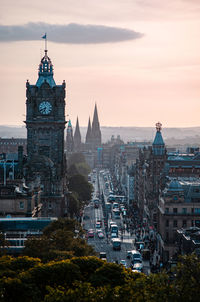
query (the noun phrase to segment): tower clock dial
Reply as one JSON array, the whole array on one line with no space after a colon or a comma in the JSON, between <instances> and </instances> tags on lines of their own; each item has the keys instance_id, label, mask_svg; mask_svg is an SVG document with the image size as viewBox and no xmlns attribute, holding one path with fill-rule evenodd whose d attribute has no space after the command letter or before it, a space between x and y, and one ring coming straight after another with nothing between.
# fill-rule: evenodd
<instances>
[{"instance_id":1,"label":"tower clock dial","mask_svg":"<svg viewBox=\"0 0 200 302\"><path fill-rule=\"evenodd\" d=\"M46 101L44 101L39 104L39 109L40 113L44 115L47 115L51 112L52 108L52 104L51 106L50 102Z\"/></svg>"}]
</instances>

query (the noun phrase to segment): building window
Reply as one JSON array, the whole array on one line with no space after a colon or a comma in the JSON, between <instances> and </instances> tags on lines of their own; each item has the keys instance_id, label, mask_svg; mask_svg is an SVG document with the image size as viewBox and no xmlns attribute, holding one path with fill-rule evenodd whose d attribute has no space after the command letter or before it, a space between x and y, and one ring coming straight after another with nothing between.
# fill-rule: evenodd
<instances>
[{"instance_id":1,"label":"building window","mask_svg":"<svg viewBox=\"0 0 200 302\"><path fill-rule=\"evenodd\" d=\"M175 195L173 198L174 201L177 201L178 199L177 195L176 197Z\"/></svg>"},{"instance_id":2,"label":"building window","mask_svg":"<svg viewBox=\"0 0 200 302\"><path fill-rule=\"evenodd\" d=\"M183 228L187 227L187 221L185 220L183 220L182 225Z\"/></svg>"},{"instance_id":3,"label":"building window","mask_svg":"<svg viewBox=\"0 0 200 302\"><path fill-rule=\"evenodd\" d=\"M200 214L200 208L194 208L194 213L196 214Z\"/></svg>"},{"instance_id":4,"label":"building window","mask_svg":"<svg viewBox=\"0 0 200 302\"><path fill-rule=\"evenodd\" d=\"M165 213L168 214L169 212L169 208L165 208Z\"/></svg>"},{"instance_id":5,"label":"building window","mask_svg":"<svg viewBox=\"0 0 200 302\"><path fill-rule=\"evenodd\" d=\"M173 227L177 227L177 220L174 220L173 223Z\"/></svg>"},{"instance_id":6,"label":"building window","mask_svg":"<svg viewBox=\"0 0 200 302\"><path fill-rule=\"evenodd\" d=\"M169 227L169 220L166 220L166 227Z\"/></svg>"},{"instance_id":7,"label":"building window","mask_svg":"<svg viewBox=\"0 0 200 302\"><path fill-rule=\"evenodd\" d=\"M166 241L169 241L169 232L166 232Z\"/></svg>"},{"instance_id":8,"label":"building window","mask_svg":"<svg viewBox=\"0 0 200 302\"><path fill-rule=\"evenodd\" d=\"M200 227L200 220L195 220L195 227Z\"/></svg>"},{"instance_id":9,"label":"building window","mask_svg":"<svg viewBox=\"0 0 200 302\"><path fill-rule=\"evenodd\" d=\"M50 202L48 202L48 208L51 209L52 209L52 203Z\"/></svg>"},{"instance_id":10,"label":"building window","mask_svg":"<svg viewBox=\"0 0 200 302\"><path fill-rule=\"evenodd\" d=\"M19 206L19 207L22 211L24 208L24 202L22 201L20 201Z\"/></svg>"},{"instance_id":11,"label":"building window","mask_svg":"<svg viewBox=\"0 0 200 302\"><path fill-rule=\"evenodd\" d=\"M173 208L173 212L175 215L178 211L177 210L177 208Z\"/></svg>"},{"instance_id":12,"label":"building window","mask_svg":"<svg viewBox=\"0 0 200 302\"><path fill-rule=\"evenodd\" d=\"M182 208L182 212L183 214L187 214L187 208Z\"/></svg>"}]
</instances>

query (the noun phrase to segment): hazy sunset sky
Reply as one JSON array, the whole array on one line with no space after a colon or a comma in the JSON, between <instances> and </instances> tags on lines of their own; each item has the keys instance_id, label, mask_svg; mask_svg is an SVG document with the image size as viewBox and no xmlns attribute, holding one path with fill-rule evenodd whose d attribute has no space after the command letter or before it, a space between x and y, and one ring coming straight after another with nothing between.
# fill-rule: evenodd
<instances>
[{"instance_id":1,"label":"hazy sunset sky","mask_svg":"<svg viewBox=\"0 0 200 302\"><path fill-rule=\"evenodd\" d=\"M29 79L30 84L35 84L38 76L38 66L44 50L44 42L41 38L47 31L48 41L48 54L54 66L54 78L57 84L61 84L64 79L67 85L66 106L66 119L70 118L74 127L78 114L80 126L87 126L89 116L93 116L95 101L97 104L101 126L154 126L157 121L161 121L164 127L181 127L200 126L200 0L59 0L37 0L33 1L23 0L0 0L0 100L1 104L0 117L0 125L23 125L26 112L26 80Z\"/></svg>"}]
</instances>

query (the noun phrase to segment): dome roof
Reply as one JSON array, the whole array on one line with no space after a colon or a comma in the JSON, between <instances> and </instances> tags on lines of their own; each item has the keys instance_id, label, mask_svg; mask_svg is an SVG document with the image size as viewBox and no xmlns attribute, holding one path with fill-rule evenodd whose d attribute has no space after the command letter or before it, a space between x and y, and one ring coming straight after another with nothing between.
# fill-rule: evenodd
<instances>
[{"instance_id":1,"label":"dome roof","mask_svg":"<svg viewBox=\"0 0 200 302\"><path fill-rule=\"evenodd\" d=\"M53 67L52 63L50 59L47 55L47 50L45 50L45 54L43 58L42 58L39 66L38 79L36 83L36 86L40 87L44 82L46 82L52 87L56 86L56 84L53 77Z\"/></svg>"}]
</instances>

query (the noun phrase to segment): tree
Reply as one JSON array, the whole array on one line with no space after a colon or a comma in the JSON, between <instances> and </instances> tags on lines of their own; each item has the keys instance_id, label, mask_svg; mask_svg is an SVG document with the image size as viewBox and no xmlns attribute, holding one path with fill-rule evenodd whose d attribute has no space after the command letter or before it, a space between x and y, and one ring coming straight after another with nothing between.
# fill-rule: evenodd
<instances>
[{"instance_id":1,"label":"tree","mask_svg":"<svg viewBox=\"0 0 200 302\"><path fill-rule=\"evenodd\" d=\"M176 269L174 270L174 274L175 278L174 282L177 294L178 294L178 299L175 301L186 301L197 302L199 301L200 291L200 259L195 255L190 255L186 256L181 256L179 259Z\"/></svg>"},{"instance_id":2,"label":"tree","mask_svg":"<svg viewBox=\"0 0 200 302\"><path fill-rule=\"evenodd\" d=\"M69 166L74 165L72 164L84 163L86 162L85 159L84 155L81 153L74 153L69 157L68 162Z\"/></svg>"},{"instance_id":3,"label":"tree","mask_svg":"<svg viewBox=\"0 0 200 302\"><path fill-rule=\"evenodd\" d=\"M93 189L92 185L86 180L84 176L80 175L75 175L69 178L69 190L77 193L79 201L89 201L91 198L91 196Z\"/></svg>"},{"instance_id":4,"label":"tree","mask_svg":"<svg viewBox=\"0 0 200 302\"><path fill-rule=\"evenodd\" d=\"M75 217L74 216L74 215L77 216L79 214L80 210L81 206L80 208L80 203L77 197L77 195L74 191L74 193L70 194L68 198L68 211L71 218Z\"/></svg>"},{"instance_id":5,"label":"tree","mask_svg":"<svg viewBox=\"0 0 200 302\"><path fill-rule=\"evenodd\" d=\"M7 249L9 246L9 242L5 239L5 235L1 232L0 233L0 247L1 247L0 251L0 255L5 255L7 251Z\"/></svg>"},{"instance_id":6,"label":"tree","mask_svg":"<svg viewBox=\"0 0 200 302\"><path fill-rule=\"evenodd\" d=\"M96 254L92 246L88 245L83 237L84 232L80 224L76 220L67 218L62 218L53 222L43 230L43 235L38 238L32 238L28 239L25 243L24 254L30 257L39 257L43 262L47 262L53 260L69 259L73 256L83 256L94 255Z\"/></svg>"}]
</instances>

